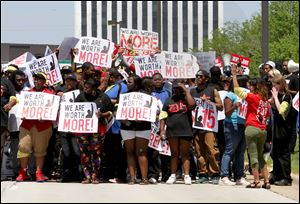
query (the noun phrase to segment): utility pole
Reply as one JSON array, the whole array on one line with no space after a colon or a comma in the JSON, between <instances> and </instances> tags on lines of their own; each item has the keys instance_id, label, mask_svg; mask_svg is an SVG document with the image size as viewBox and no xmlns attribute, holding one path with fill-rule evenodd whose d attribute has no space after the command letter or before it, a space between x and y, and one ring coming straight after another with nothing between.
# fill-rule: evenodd
<instances>
[{"instance_id":1,"label":"utility pole","mask_svg":"<svg viewBox=\"0 0 300 204\"><path fill-rule=\"evenodd\" d=\"M269 57L268 56L269 48L268 50L269 40L269 14L268 10L269 6L269 2L267 1L261 1L261 5L262 23L262 41L261 45L262 51L262 63L263 63L267 62Z\"/></svg>"}]
</instances>

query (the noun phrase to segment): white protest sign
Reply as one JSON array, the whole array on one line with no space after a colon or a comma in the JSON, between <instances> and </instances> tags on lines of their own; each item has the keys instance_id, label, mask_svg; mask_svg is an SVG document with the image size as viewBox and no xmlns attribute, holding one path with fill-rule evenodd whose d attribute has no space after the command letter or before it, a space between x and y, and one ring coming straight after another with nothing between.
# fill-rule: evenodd
<instances>
[{"instance_id":1,"label":"white protest sign","mask_svg":"<svg viewBox=\"0 0 300 204\"><path fill-rule=\"evenodd\" d=\"M125 48L132 45L132 47L135 51L137 55L148 55L152 52L154 52L159 45L158 33L156 32L140 30L121 28L120 31L120 46Z\"/></svg>"},{"instance_id":2,"label":"white protest sign","mask_svg":"<svg viewBox=\"0 0 300 204\"><path fill-rule=\"evenodd\" d=\"M77 54L75 55L74 62L77 63L82 64L85 62L89 62L96 66L105 67L110 68L112 63L112 54L114 50L114 43L108 40L98 38L90 37L81 37L77 44L76 44L75 48L79 49L78 50Z\"/></svg>"},{"instance_id":3,"label":"white protest sign","mask_svg":"<svg viewBox=\"0 0 300 204\"><path fill-rule=\"evenodd\" d=\"M116 119L119 120L134 120L145 121L154 122L156 119L157 99L154 97L143 93L135 92L130 92L132 93L121 94L116 115Z\"/></svg>"},{"instance_id":4,"label":"white protest sign","mask_svg":"<svg viewBox=\"0 0 300 204\"><path fill-rule=\"evenodd\" d=\"M196 102L197 105L195 110L192 111L193 128L205 130L209 131L218 132L218 113L215 104L211 103L210 103L199 98L194 98Z\"/></svg>"},{"instance_id":5,"label":"white protest sign","mask_svg":"<svg viewBox=\"0 0 300 204\"><path fill-rule=\"evenodd\" d=\"M159 54L157 54L153 56L138 56L134 57L134 61L136 74L142 78L146 76L153 76L154 73L161 73L161 58L160 60L161 55Z\"/></svg>"},{"instance_id":6,"label":"white protest sign","mask_svg":"<svg viewBox=\"0 0 300 204\"><path fill-rule=\"evenodd\" d=\"M37 59L27 63L25 73L27 74L31 87L35 86L34 85L33 80L33 75L37 73L38 72L42 72L46 74L48 78L48 84L50 85L54 85L59 83L62 82L62 78L58 61L55 53L52 54L42 58Z\"/></svg>"},{"instance_id":7,"label":"white protest sign","mask_svg":"<svg viewBox=\"0 0 300 204\"><path fill-rule=\"evenodd\" d=\"M162 149L159 153L163 155L171 156L171 151L170 146L168 140L163 140L162 142L161 140L161 145Z\"/></svg>"},{"instance_id":8,"label":"white protest sign","mask_svg":"<svg viewBox=\"0 0 300 204\"><path fill-rule=\"evenodd\" d=\"M41 92L31 92L23 91L25 92L21 92L20 96L19 109L18 107L17 117L22 118L31 119L52 120L56 120L58 110L59 106L60 97L55 95Z\"/></svg>"},{"instance_id":9,"label":"white protest sign","mask_svg":"<svg viewBox=\"0 0 300 204\"><path fill-rule=\"evenodd\" d=\"M158 135L157 132L153 131L152 130L151 136L149 140L148 147L152 148L158 151L162 151L161 141L159 133Z\"/></svg>"},{"instance_id":10,"label":"white protest sign","mask_svg":"<svg viewBox=\"0 0 300 204\"><path fill-rule=\"evenodd\" d=\"M97 108L96 104L92 102L72 103L67 103L63 102L60 107L60 111L58 127L58 131L66 132L83 133L97 133L98 131L98 125Z\"/></svg>"},{"instance_id":11,"label":"white protest sign","mask_svg":"<svg viewBox=\"0 0 300 204\"><path fill-rule=\"evenodd\" d=\"M19 131L19 128L22 122L21 118L18 118L16 117L19 106L19 103L18 103L14 105L11 109L8 114L8 128L9 132L14 132ZM18 101L20 98L20 94L16 93L16 97Z\"/></svg>"},{"instance_id":12,"label":"white protest sign","mask_svg":"<svg viewBox=\"0 0 300 204\"><path fill-rule=\"evenodd\" d=\"M192 54L197 58L197 61L199 65L200 69L203 69L209 72L210 68L214 66L215 64L216 56L216 52L214 51L211 51L207 52L197 52Z\"/></svg>"},{"instance_id":13,"label":"white protest sign","mask_svg":"<svg viewBox=\"0 0 300 204\"><path fill-rule=\"evenodd\" d=\"M228 92L224 90L220 90L222 91L218 91L223 105L223 111L218 111L218 120L224 120L225 118L225 111L224 104L224 100Z\"/></svg>"},{"instance_id":14,"label":"white protest sign","mask_svg":"<svg viewBox=\"0 0 300 204\"><path fill-rule=\"evenodd\" d=\"M61 98L61 102L75 102L76 97L79 95L80 91L78 88L77 90L75 90L64 93L62 97Z\"/></svg>"},{"instance_id":15,"label":"white protest sign","mask_svg":"<svg viewBox=\"0 0 300 204\"><path fill-rule=\"evenodd\" d=\"M247 104L246 100L239 98L238 97L238 102L242 103L241 104L237 110L237 116L243 119L245 119L247 113L247 109L248 103ZM251 91L245 88L240 87L244 92L248 93Z\"/></svg>"},{"instance_id":16,"label":"white protest sign","mask_svg":"<svg viewBox=\"0 0 300 204\"><path fill-rule=\"evenodd\" d=\"M298 92L293 99L293 101L292 105L299 113L299 90Z\"/></svg>"},{"instance_id":17,"label":"white protest sign","mask_svg":"<svg viewBox=\"0 0 300 204\"><path fill-rule=\"evenodd\" d=\"M184 53L179 53L169 52L163 51L161 54L161 72L164 78L195 78L195 74L199 69L199 64L198 66L196 57L190 54Z\"/></svg>"},{"instance_id":18,"label":"white protest sign","mask_svg":"<svg viewBox=\"0 0 300 204\"><path fill-rule=\"evenodd\" d=\"M9 64L14 64L18 66L20 70L24 71L26 66L26 63L36 59L34 55L32 53L28 52L27 52L23 54L18 57L7 63L5 67L3 67L3 70L6 71L6 68L7 70Z\"/></svg>"}]
</instances>

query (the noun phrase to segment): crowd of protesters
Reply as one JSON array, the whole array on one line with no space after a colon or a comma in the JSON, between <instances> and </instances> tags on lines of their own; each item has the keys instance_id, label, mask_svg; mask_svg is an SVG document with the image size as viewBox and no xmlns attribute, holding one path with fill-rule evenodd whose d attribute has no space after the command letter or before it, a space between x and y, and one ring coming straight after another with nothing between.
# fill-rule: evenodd
<instances>
[{"instance_id":1,"label":"crowd of protesters","mask_svg":"<svg viewBox=\"0 0 300 204\"><path fill-rule=\"evenodd\" d=\"M170 82L165 80L159 72L150 77L141 77L135 74L134 66L126 67L128 78L125 79L115 66L109 69L98 69L89 61L77 67L72 60L72 65L61 69L64 82L55 87L47 85L47 76L40 72L34 75L34 88L28 88L25 73L16 66L10 64L6 71L1 73L1 156L3 151L8 124L8 112L18 102L18 95L22 91L43 92L60 96L67 92L79 89L80 93L73 102L95 102L97 106L99 122L97 133L80 134L67 132L60 132L52 121L23 119L19 131L9 133L10 137L14 136L19 138L17 157L19 161L19 170L14 179L19 182L30 179L43 182L49 179L55 179L60 182L80 182L84 184L98 184L102 182L123 183L134 184L138 182L142 185L162 182L168 184L173 184L179 179L183 178L185 184L200 183L209 183L223 185L242 185L248 188L262 188L270 189L272 184L283 186L292 185L291 170L291 155L294 151L298 131L296 127L300 115L291 105L293 98L299 90L299 72L291 72L287 67L287 61L282 62L282 69L277 69L276 64L270 60L259 67L261 76L253 79L246 76L238 76L238 66L232 65L230 75L223 75L220 68L215 66L208 72L202 68L196 73L195 78L187 80L177 79L172 82L172 89L166 85ZM117 120L107 130L107 119L115 115L120 94L138 92L154 96L161 102L162 106L157 112L157 122L161 139L169 141L172 156L161 155L155 150L148 148L148 144L151 134L151 122L141 121ZM197 105L194 98L200 98L205 101L215 104L217 110L225 112L225 119L220 121L218 133L192 128L192 112ZM237 110L240 106L240 98L248 102L247 114L245 119L237 118ZM250 172L254 177L252 184L246 180L244 162L244 154L248 155ZM273 163L273 170L268 172L265 154L270 153ZM63 159L58 169L54 169L57 155ZM228 91L223 101L218 93L222 90ZM32 154L36 165L30 166L29 161ZM116 60L121 51L116 50L112 59ZM58 145L62 151L58 154L52 152L57 150ZM73 60L75 51L72 49L70 53ZM259 185L261 176L264 184ZM246 93L241 87L249 89ZM59 169L58 176L53 173ZM34 169L32 174L30 168Z\"/></svg>"}]
</instances>

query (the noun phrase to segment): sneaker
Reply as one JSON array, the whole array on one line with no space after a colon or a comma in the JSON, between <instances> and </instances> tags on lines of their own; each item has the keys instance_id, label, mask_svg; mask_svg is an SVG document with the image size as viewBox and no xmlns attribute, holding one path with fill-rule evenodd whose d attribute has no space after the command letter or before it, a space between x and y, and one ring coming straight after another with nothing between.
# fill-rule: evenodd
<instances>
[{"instance_id":1,"label":"sneaker","mask_svg":"<svg viewBox=\"0 0 300 204\"><path fill-rule=\"evenodd\" d=\"M189 175L185 175L184 177L184 181L185 185L191 185L192 183L191 177Z\"/></svg>"},{"instance_id":2,"label":"sneaker","mask_svg":"<svg viewBox=\"0 0 300 204\"><path fill-rule=\"evenodd\" d=\"M151 177L148 181L149 181L149 183L153 184L157 184L157 180L155 178Z\"/></svg>"},{"instance_id":3,"label":"sneaker","mask_svg":"<svg viewBox=\"0 0 300 204\"><path fill-rule=\"evenodd\" d=\"M204 184L209 182L209 179L207 175L203 176L199 176L199 178L200 179L196 180L196 183Z\"/></svg>"},{"instance_id":4,"label":"sneaker","mask_svg":"<svg viewBox=\"0 0 300 204\"><path fill-rule=\"evenodd\" d=\"M175 175L171 175L167 181L166 180L166 184L174 184L176 181L176 176Z\"/></svg>"},{"instance_id":5,"label":"sneaker","mask_svg":"<svg viewBox=\"0 0 300 204\"><path fill-rule=\"evenodd\" d=\"M36 171L35 175L36 177L36 181L39 182L43 182L49 179L47 178L49 177L44 176L42 172L43 171L38 171L40 170Z\"/></svg>"},{"instance_id":6,"label":"sneaker","mask_svg":"<svg viewBox=\"0 0 300 204\"><path fill-rule=\"evenodd\" d=\"M224 178L220 178L219 183L220 185L229 186L233 186L236 184L230 180L229 179L228 177L222 177Z\"/></svg>"},{"instance_id":7,"label":"sneaker","mask_svg":"<svg viewBox=\"0 0 300 204\"><path fill-rule=\"evenodd\" d=\"M26 171L26 169L22 169L22 167L19 172L19 174L17 178L16 177L16 182L21 182L27 179L28 177Z\"/></svg>"},{"instance_id":8,"label":"sneaker","mask_svg":"<svg viewBox=\"0 0 300 204\"><path fill-rule=\"evenodd\" d=\"M243 178L238 179L235 184L238 185L246 186L250 184L250 182L248 182L245 178L241 177Z\"/></svg>"},{"instance_id":9,"label":"sneaker","mask_svg":"<svg viewBox=\"0 0 300 204\"><path fill-rule=\"evenodd\" d=\"M217 185L219 184L220 177L218 176L214 176L212 177L211 178L212 184Z\"/></svg>"},{"instance_id":10,"label":"sneaker","mask_svg":"<svg viewBox=\"0 0 300 204\"><path fill-rule=\"evenodd\" d=\"M111 183L122 183L120 179L116 178L111 179L107 180Z\"/></svg>"}]
</instances>

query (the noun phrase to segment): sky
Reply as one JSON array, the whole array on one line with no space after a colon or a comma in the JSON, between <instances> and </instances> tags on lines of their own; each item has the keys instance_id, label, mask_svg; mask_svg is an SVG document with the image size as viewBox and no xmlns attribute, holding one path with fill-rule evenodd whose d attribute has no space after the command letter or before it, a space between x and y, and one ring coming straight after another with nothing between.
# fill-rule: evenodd
<instances>
[{"instance_id":1,"label":"sky","mask_svg":"<svg viewBox=\"0 0 300 204\"><path fill-rule=\"evenodd\" d=\"M1 1L1 43L19 43L59 45L65 37L74 37L74 8L73 1ZM250 19L253 14L260 12L261 8L260 3L262 1L224 1L224 23L228 21L232 22L236 21L240 23Z\"/></svg>"}]
</instances>

